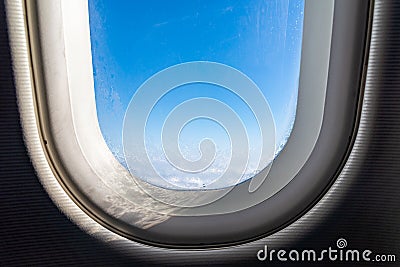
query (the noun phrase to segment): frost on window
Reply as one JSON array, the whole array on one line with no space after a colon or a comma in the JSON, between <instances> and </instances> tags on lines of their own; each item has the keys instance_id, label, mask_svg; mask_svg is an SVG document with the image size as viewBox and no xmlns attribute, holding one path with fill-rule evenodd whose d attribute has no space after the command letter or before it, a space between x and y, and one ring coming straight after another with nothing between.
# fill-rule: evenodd
<instances>
[{"instance_id":1,"label":"frost on window","mask_svg":"<svg viewBox=\"0 0 400 267\"><path fill-rule=\"evenodd\" d=\"M89 10L96 104L99 123L104 139L115 156L133 175L154 185L179 189L215 189L234 185L249 179L268 166L284 147L290 135L296 114L303 22L304 0L204 1L117 1L89 0ZM270 114L273 121L264 122Z\"/></svg>"}]
</instances>

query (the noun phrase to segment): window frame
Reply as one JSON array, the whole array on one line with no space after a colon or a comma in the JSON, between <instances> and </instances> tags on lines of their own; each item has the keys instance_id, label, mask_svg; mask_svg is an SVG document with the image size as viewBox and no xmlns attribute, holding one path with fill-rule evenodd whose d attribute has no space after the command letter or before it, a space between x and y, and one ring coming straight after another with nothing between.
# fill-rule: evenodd
<instances>
[{"instance_id":1,"label":"window frame","mask_svg":"<svg viewBox=\"0 0 400 267\"><path fill-rule=\"evenodd\" d=\"M315 196L311 191L318 189L318 195L322 194L334 179L335 175L325 175L321 173L332 172L337 173L351 146L351 141L357 127L357 108L360 104L361 91L359 87L349 90L348 86L335 86L335 76L331 71L332 65L330 61L336 59L330 55L338 52L332 42L332 51L330 43L326 53L327 61L321 64L313 67L326 72L326 75L317 75L319 80L319 87L323 86L328 96L335 95L332 99L337 103L328 105L341 110L340 114L332 114L332 107L328 113L325 106L329 104L331 97L325 104L325 94L320 114L304 102L306 98L305 91L301 89L308 82L318 82L314 79L305 78L302 73L300 79L300 83L297 114L291 137L289 138L288 143L276 160L284 158L294 138L298 136L297 129L302 122L302 107L309 107L308 114L321 116L315 134L309 154L301 165L301 169L294 180L290 179L279 191L277 195L272 195L268 201L260 201L248 209L230 210L235 213L203 216L187 216L194 214L188 213L183 216L175 216L164 223L156 225L133 227L106 217L111 214L105 214L100 207L87 198L78 185L65 177L81 177L89 175L89 171L78 173L76 162L86 158L75 157L73 163L71 157L63 155L65 149L72 146L61 144L57 140L63 139L62 135L66 126L66 120L53 119L56 113L59 118L67 116L60 109L60 102L56 101L50 106L49 102L60 98L64 100L68 99L68 95L63 95L42 89L45 88L65 88L65 84L60 86L60 78L54 66L65 66L64 73L68 73L67 67L62 63L63 59L57 58L61 61L51 62L58 57L48 56L52 53L59 53L54 38L61 38L55 35L52 39L45 36L49 31L44 32L34 26L29 28L29 43L31 51L35 88L34 92L39 130L44 151L58 181L74 202L99 223L126 237L144 242L172 246L198 246L205 243L206 247L218 244L229 244L248 239L249 231L256 229L257 235L271 233L292 219L305 210L303 201L299 204L295 203L303 198L308 208L315 200ZM47 1L42 1L38 7L33 1L27 1L28 25L46 25L45 21L50 18L63 17L48 6L51 5L56 6L58 1ZM328 160L328 166L320 166L320 174L310 170L310 166L323 163L321 159L327 158L320 152L330 146L334 151L339 150L334 148L338 144L345 144L346 151L335 155L341 159L333 164ZM347 32L343 28L335 25L344 25L343 20L352 21L346 15L345 4L335 5L335 15L331 29L333 28L333 33L323 31L325 37L329 34L329 44L332 34L343 34L339 31ZM334 141L318 138L321 129L322 133L326 124L326 119L337 122ZM303 58L307 58L318 50L312 46L303 46L301 64L301 69L305 70ZM108 153L115 161L110 158L106 160L114 163L114 167L122 171L124 170L114 158L104 141L96 143ZM269 222L265 221L265 216L268 212L278 208L280 214L276 217L285 217L285 219L279 218L282 223L277 223L277 219L272 218ZM193 235L193 230L186 225L199 224L200 220L205 230L199 235ZM311 184L310 189L303 192L301 196L292 190L304 184ZM307 28L305 16L305 34L318 32L322 25ZM340 118L345 117L343 113L351 109L353 115L341 124ZM86 114L96 117L94 98L94 89L93 93L93 104L83 106L91 107L92 111ZM246 190L250 181L237 185L237 188L250 193ZM365 54L362 50L361 55L356 55L362 58L359 68L364 69ZM73 154L77 153L77 147L82 149L82 142L76 141ZM226 222L234 221L237 227L227 227ZM84 73L79 73L76 75L93 75L87 68ZM95 133L101 137L100 129L94 125ZM253 224L246 229L239 227L240 224ZM316 0L306 0L306 4L313 2L323 2ZM362 81L359 74L356 82L360 85ZM67 86L71 86L68 82L73 82L67 77L63 77L67 81ZM353 96L340 101L343 95ZM81 138L88 137L93 138L93 134L85 135ZM254 216L259 218L249 222L249 217L254 219ZM72 127L80 127L73 124L80 122L73 121ZM336 89L336 92L328 89L332 87ZM292 195L291 202L286 198ZM91 71L91 62L86 59L86 65L89 61ZM349 73L358 73L350 69ZM47 18L43 18L43 14L47 14ZM59 25L51 25L55 27L63 27ZM200 209L196 215L202 214ZM100 170L102 165L96 165L97 166ZM349 124L353 125L349 131ZM232 199L239 199L233 195ZM204 232L208 233L204 239ZM319 38L310 38L311 41ZM308 86L314 88L315 84ZM319 148L319 153L314 150ZM346 77L350 80L355 78ZM230 199L224 198L225 202ZM155 204L151 202L150 207ZM77 107L82 106L81 102ZM346 80L341 82L346 84ZM216 223L220 227L215 227ZM92 82L88 83L93 86Z\"/></svg>"}]
</instances>

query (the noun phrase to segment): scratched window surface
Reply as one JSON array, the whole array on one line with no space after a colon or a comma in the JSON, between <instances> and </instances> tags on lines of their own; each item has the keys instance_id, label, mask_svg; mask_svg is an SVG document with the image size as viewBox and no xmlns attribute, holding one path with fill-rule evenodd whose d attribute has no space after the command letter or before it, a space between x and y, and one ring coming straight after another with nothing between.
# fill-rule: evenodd
<instances>
[{"instance_id":1,"label":"scratched window surface","mask_svg":"<svg viewBox=\"0 0 400 267\"><path fill-rule=\"evenodd\" d=\"M179 189L215 189L234 185L249 179L268 166L284 147L291 133L296 114L304 13L304 0L287 0L219 1L209 0L195 1L175 0L119 1L89 0L89 12L96 106L100 129L109 148L117 159L135 176L154 185ZM155 103L135 103L134 98L141 89L153 94L151 86L142 86L152 77L178 65L194 62L216 63L239 72L253 82L262 94L273 117L274 125L265 131L273 134L263 134L255 109L240 93L210 81L193 81L170 89L167 93L151 99ZM126 120L129 107L134 104L140 109L147 104L152 107L146 116L144 126L138 125L137 131L143 132L143 140L131 140L124 124L135 123ZM237 136L239 131L225 126L219 117L223 112L213 107L214 103L234 112L235 118L239 118L244 130L245 138ZM189 113L174 115L174 119L167 119L185 103L196 109L192 119L184 121L178 131L167 132L172 128L165 125L170 121L178 121ZM127 146L136 141L144 144L145 150L144 154L129 155ZM272 158L262 156L267 143L269 147L272 139L274 145ZM178 150L167 151L175 142ZM145 155L150 165L146 165L140 155ZM182 79L178 73L178 77L168 77L168 79ZM246 92L247 88L239 88L239 92ZM234 138L240 138L244 142L235 142ZM175 160L172 153L180 153ZM234 145L244 146L237 149L233 148ZM224 175L227 171L233 178ZM213 66L207 70L213 72Z\"/></svg>"}]
</instances>

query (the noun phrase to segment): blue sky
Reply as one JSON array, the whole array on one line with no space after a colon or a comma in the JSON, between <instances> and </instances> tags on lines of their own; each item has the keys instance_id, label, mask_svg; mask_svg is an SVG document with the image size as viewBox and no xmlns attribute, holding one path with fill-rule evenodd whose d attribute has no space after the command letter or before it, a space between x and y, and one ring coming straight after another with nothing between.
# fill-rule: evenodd
<instances>
[{"instance_id":1,"label":"blue sky","mask_svg":"<svg viewBox=\"0 0 400 267\"><path fill-rule=\"evenodd\" d=\"M122 129L124 114L132 97L141 84L156 73L168 67L181 63L195 61L211 61L226 64L239 70L252 79L262 91L270 106L275 120L277 145L285 139L292 126L297 100L304 4L304 0L255 0L251 1L209 0L180 0L115 1L89 0L89 10L96 103L100 127L108 145L117 156L121 157L122 149ZM190 84L174 90L167 94L156 106L149 119L147 131L148 142L157 143L163 120L166 114L182 101L198 97L209 97L220 100L235 109L245 124L251 138L257 136L257 123L251 111L239 97L222 88L207 84ZM209 134L218 141L217 145L224 149L230 144L227 133L213 121L194 121L191 126L183 129L181 139L183 146L188 146L194 159L198 156L196 150L197 142Z\"/></svg>"}]
</instances>

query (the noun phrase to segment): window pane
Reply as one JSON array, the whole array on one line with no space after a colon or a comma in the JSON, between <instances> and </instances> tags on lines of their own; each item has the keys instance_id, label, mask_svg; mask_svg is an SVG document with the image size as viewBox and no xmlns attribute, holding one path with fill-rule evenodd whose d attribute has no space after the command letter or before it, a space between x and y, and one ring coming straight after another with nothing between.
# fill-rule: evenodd
<instances>
[{"instance_id":1,"label":"window pane","mask_svg":"<svg viewBox=\"0 0 400 267\"><path fill-rule=\"evenodd\" d=\"M229 66L243 73L256 84L269 104L275 123L274 156L278 155L287 141L294 123L297 101L303 21L304 0L204 1L115 1L89 0L89 11L96 101L99 124L107 144L118 160L136 176L155 185L165 186L160 179L164 179L172 188L195 189L209 189L227 187L251 178L271 162L261 156L265 136L261 135L256 114L244 99L223 87L208 83L191 83L176 87L154 104L144 129L137 129L145 132L146 153L159 177L151 176L138 157L134 167L127 163L124 154L122 135L125 113L132 98L144 82L157 73L177 64L200 61L215 62ZM199 145L206 139L212 140L215 149L214 158L200 171L188 171L177 166L166 156L162 137L165 120L176 107L188 100L213 98L231 108L241 120L246 130L249 151L242 152L247 164L237 178L217 181L229 167L232 156L231 132L216 120L198 117L183 125L179 135L174 137L164 133L172 143L176 139L183 158L189 162L200 161L208 151L200 151ZM204 104L202 108L206 111L210 107Z\"/></svg>"}]
</instances>

